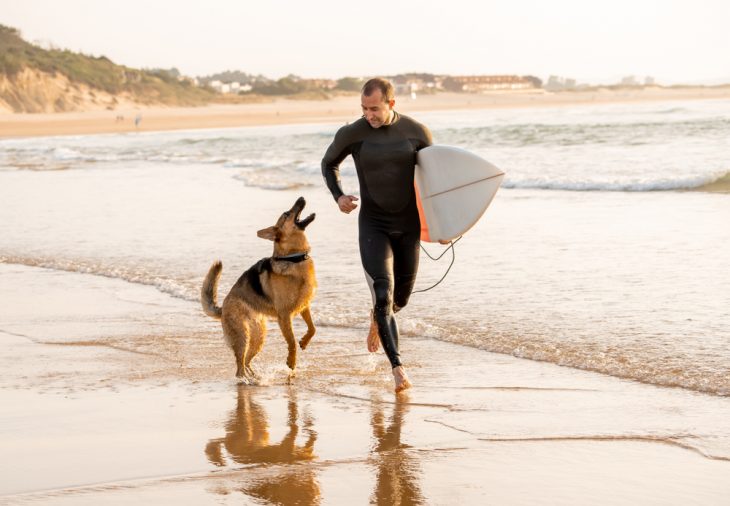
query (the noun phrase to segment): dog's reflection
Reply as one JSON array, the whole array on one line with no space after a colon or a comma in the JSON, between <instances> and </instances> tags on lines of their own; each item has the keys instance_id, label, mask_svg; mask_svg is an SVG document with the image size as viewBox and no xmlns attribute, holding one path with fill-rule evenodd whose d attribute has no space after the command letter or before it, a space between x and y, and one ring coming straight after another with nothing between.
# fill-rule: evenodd
<instances>
[{"instance_id":1,"label":"dog's reflection","mask_svg":"<svg viewBox=\"0 0 730 506\"><path fill-rule=\"evenodd\" d=\"M239 384L236 408L232 411L225 425L226 433L225 437L209 440L205 452L210 462L217 466L225 466L232 462L240 464L289 464L311 460L315 457L314 450L317 434L309 417L300 417L295 394L291 390L287 400L288 416L287 421L288 431L279 442L270 442L268 413L254 398L260 390ZM275 504L315 504L319 502L320 491L316 478L315 468L311 466L297 466L290 468L277 469L275 473L264 469L246 474L245 483L234 487L248 495L266 500ZM301 428L304 434L304 443L296 443Z\"/></svg>"},{"instance_id":2,"label":"dog's reflection","mask_svg":"<svg viewBox=\"0 0 730 506\"><path fill-rule=\"evenodd\" d=\"M393 406L390 420L386 423L384 412L386 405L374 402L371 417L371 426L373 431L374 443L372 454L376 468L376 486L370 499L371 504L386 505L402 505L421 504L425 502L418 483L418 476L420 472L415 457L408 451L410 447L401 442L401 432L404 419L408 409L408 403L397 400Z\"/></svg>"}]
</instances>

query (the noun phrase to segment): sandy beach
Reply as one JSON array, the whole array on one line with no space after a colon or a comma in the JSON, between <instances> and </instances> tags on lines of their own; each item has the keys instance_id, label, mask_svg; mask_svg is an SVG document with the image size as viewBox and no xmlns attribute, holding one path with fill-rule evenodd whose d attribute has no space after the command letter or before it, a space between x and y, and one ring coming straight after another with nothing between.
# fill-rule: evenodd
<instances>
[{"instance_id":1,"label":"sandy beach","mask_svg":"<svg viewBox=\"0 0 730 506\"><path fill-rule=\"evenodd\" d=\"M269 102L232 105L214 105L192 108L139 107L125 109L51 114L0 114L0 138L55 135L68 135L190 129L218 128L263 125L275 125L301 123L344 123L360 116L359 104L357 94L319 101L276 99ZM548 92L541 91L474 94L441 93L420 95L414 100L409 97L397 99L396 109L406 114L427 111L501 108L550 107L581 104L632 103L656 101L722 99L730 97L730 87L676 88L647 87L635 89L611 89L603 88L593 91ZM141 119L135 127L135 119L139 114ZM124 117L120 122L118 116Z\"/></svg>"},{"instance_id":2,"label":"sandy beach","mask_svg":"<svg viewBox=\"0 0 730 506\"><path fill-rule=\"evenodd\" d=\"M333 360L341 346L364 346L362 333L324 326L303 359L300 375L292 385L285 385L283 369L276 369L262 387L239 386L231 378L231 362L214 325L200 325L197 306L119 280L20 266L0 265L2 318L2 446L0 500L1 504L258 504L484 504L580 504L725 504L730 494L728 453L716 454L697 445L690 433L712 434L730 415L729 400L665 389L428 340L409 339L406 353L419 356L411 377L418 386L408 396L396 397L387 391L387 373L379 362L368 374L383 375L382 388L354 388L346 376L359 369L356 364ZM327 378L308 375L312 361L325 359L329 365ZM282 355L285 347L277 335L265 352L272 356ZM448 367L423 356L450 356ZM468 406L486 401L489 410L472 412ZM208 339L192 339L191 329L209 334ZM463 411L456 424L446 421L453 412Z\"/></svg>"},{"instance_id":3,"label":"sandy beach","mask_svg":"<svg viewBox=\"0 0 730 506\"><path fill-rule=\"evenodd\" d=\"M0 342L0 504L56 505L103 504L283 504L726 505L730 496L730 399L727 395L726 287L717 275L725 263L728 176L696 191L662 191L666 170L660 166L647 191L606 191L615 180L595 182L577 171L605 144L610 154L630 152L637 127L650 118L659 130L669 114L680 114L679 133L650 130L658 147L638 159L655 158L684 137L686 117L703 117L695 131L714 130L714 102L678 113L672 103L625 120L614 110L593 110L588 124L561 119L552 130L541 116L453 126L449 115L438 118L440 135L500 141L511 160L527 152L526 167L575 169L563 188L534 188L531 173L501 191L486 216L459 245L456 265L442 287L416 298L400 315L401 347L415 388L397 397L384 353L369 354L365 344L369 298L359 261L354 217L340 214L322 185L317 162L332 133L303 124L345 122L359 114L356 96L324 102L276 102L197 109L143 109L139 131L298 124L277 129L97 136L83 134L134 131L135 110L69 114L0 116L0 137L75 135L79 138L8 139L0 195ZM312 309L319 332L300 358L295 381L287 382L286 347L275 322L270 322L268 342L257 362L259 385L240 386L218 322L204 316L197 300L201 279L215 257L224 261L221 295L254 260L270 253L270 243L255 238L255 231L301 194L318 218L307 231L316 257L319 291ZM581 114L572 104L664 102L730 98L728 88L522 95L435 95L401 102L402 112L499 108L534 109L565 105L570 117ZM714 137L689 139L701 166L716 164ZM422 261L417 289L438 281L446 265ZM596 191L567 191L575 181ZM349 188L357 184L352 172L343 177ZM296 319L295 334L302 335L306 326ZM547 141L534 142L535 130Z\"/></svg>"}]
</instances>

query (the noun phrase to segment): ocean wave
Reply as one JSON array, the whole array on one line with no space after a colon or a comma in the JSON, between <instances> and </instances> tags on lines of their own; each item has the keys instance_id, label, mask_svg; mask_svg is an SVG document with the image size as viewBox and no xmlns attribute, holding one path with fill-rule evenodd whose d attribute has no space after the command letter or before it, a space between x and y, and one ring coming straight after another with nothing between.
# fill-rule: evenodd
<instances>
[{"instance_id":1,"label":"ocean wave","mask_svg":"<svg viewBox=\"0 0 730 506\"><path fill-rule=\"evenodd\" d=\"M500 331L496 329L461 328L436 322L429 322L412 316L398 320L401 336L407 337L430 338L459 345L529 360L552 363L561 366L600 373L619 378L632 380L664 387L676 387L721 396L730 396L730 380L723 370L713 372L680 361L667 350L666 355L658 356L662 351L623 350L616 347L579 344L538 336L525 336L509 331ZM316 317L317 325L337 327L366 329L369 322L362 319L362 310L356 315L344 308L330 307L320 307Z\"/></svg>"},{"instance_id":2,"label":"ocean wave","mask_svg":"<svg viewBox=\"0 0 730 506\"><path fill-rule=\"evenodd\" d=\"M54 149L52 153L52 158L56 160L67 161L79 160L83 160L87 158L87 156L82 154L80 151L69 148L60 147Z\"/></svg>"},{"instance_id":3,"label":"ocean wave","mask_svg":"<svg viewBox=\"0 0 730 506\"><path fill-rule=\"evenodd\" d=\"M622 349L616 346L568 342L546 336L527 335L493 328L463 327L444 322L430 321L412 315L399 320L401 335L408 337L429 338L491 352L578 369L602 373L607 375L665 387L677 387L722 396L730 396L730 378L721 370L714 372L677 359L670 350L652 350ZM17 264L60 271L101 276L154 287L161 292L176 298L195 303L199 300L200 276L191 279L174 279L152 270L78 260L8 256L0 256L0 263ZM366 311L337 303L317 303L315 318L317 325L342 328L367 329L369 322Z\"/></svg>"},{"instance_id":4,"label":"ocean wave","mask_svg":"<svg viewBox=\"0 0 730 506\"><path fill-rule=\"evenodd\" d=\"M687 108L683 107L673 107L671 108L664 109L656 111L655 110L655 114L669 115L674 114L683 114L689 112Z\"/></svg>"},{"instance_id":5,"label":"ocean wave","mask_svg":"<svg viewBox=\"0 0 730 506\"><path fill-rule=\"evenodd\" d=\"M261 171L263 172L257 172L240 174L233 176L233 179L243 182L247 186L270 190L290 190L302 188L313 187L315 184L286 178L284 174L274 174Z\"/></svg>"},{"instance_id":6,"label":"ocean wave","mask_svg":"<svg viewBox=\"0 0 730 506\"><path fill-rule=\"evenodd\" d=\"M703 191L721 191L730 193L730 170L715 179L707 183L694 188L695 189Z\"/></svg>"},{"instance_id":7,"label":"ocean wave","mask_svg":"<svg viewBox=\"0 0 730 506\"><path fill-rule=\"evenodd\" d=\"M629 146L662 144L676 140L686 142L690 139L726 138L730 129L730 120L724 117L713 117L693 120L668 121L668 117L661 121L647 121L605 122L493 124L463 127L452 127L434 130L434 137L439 139L439 143L463 146L472 150L487 146L491 149L497 148L516 147L520 148L542 146L552 147L589 146Z\"/></svg>"},{"instance_id":8,"label":"ocean wave","mask_svg":"<svg viewBox=\"0 0 730 506\"><path fill-rule=\"evenodd\" d=\"M547 190L621 192L645 192L691 190L700 189L722 183L730 184L730 171L705 175L699 175L682 178L668 178L640 181L633 180L601 181L589 181L553 180L533 178L517 179L507 179L502 184L502 188L513 189L530 189Z\"/></svg>"},{"instance_id":9,"label":"ocean wave","mask_svg":"<svg viewBox=\"0 0 730 506\"><path fill-rule=\"evenodd\" d=\"M0 255L0 263L24 265L31 267L36 267L65 272L93 275L122 280L131 283L151 286L168 295L183 300L197 302L198 298L199 287L197 282L187 282L183 280L169 278L163 274L148 270L116 265L105 265L93 262L74 259L55 259L40 257L26 257L7 255Z\"/></svg>"}]
</instances>

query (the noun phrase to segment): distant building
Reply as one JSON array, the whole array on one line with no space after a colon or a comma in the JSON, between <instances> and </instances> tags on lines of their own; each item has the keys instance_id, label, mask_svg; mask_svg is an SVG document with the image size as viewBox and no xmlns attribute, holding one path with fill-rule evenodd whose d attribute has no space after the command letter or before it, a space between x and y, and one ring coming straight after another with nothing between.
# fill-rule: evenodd
<instances>
[{"instance_id":1,"label":"distant building","mask_svg":"<svg viewBox=\"0 0 730 506\"><path fill-rule=\"evenodd\" d=\"M232 93L236 94L242 91L251 91L252 87L248 84L242 85L237 81L226 83L219 80L214 80L209 82L209 86L219 93L223 94Z\"/></svg>"},{"instance_id":2,"label":"distant building","mask_svg":"<svg viewBox=\"0 0 730 506\"><path fill-rule=\"evenodd\" d=\"M631 75L633 76L627 76L623 78L622 79L620 83L621 86L639 86L640 84L638 80L635 76Z\"/></svg>"},{"instance_id":3,"label":"distant building","mask_svg":"<svg viewBox=\"0 0 730 506\"><path fill-rule=\"evenodd\" d=\"M337 87L337 81L330 79L301 79L300 82L304 83L310 88L314 88L331 90Z\"/></svg>"},{"instance_id":4,"label":"distant building","mask_svg":"<svg viewBox=\"0 0 730 506\"><path fill-rule=\"evenodd\" d=\"M412 95L422 91L431 92L436 90L443 89L443 77L427 74L407 74L403 75L392 76L389 78L393 85L397 95Z\"/></svg>"},{"instance_id":5,"label":"distant building","mask_svg":"<svg viewBox=\"0 0 730 506\"><path fill-rule=\"evenodd\" d=\"M545 88L550 91L570 90L575 89L579 86L576 79L550 75L546 84Z\"/></svg>"},{"instance_id":6,"label":"distant building","mask_svg":"<svg viewBox=\"0 0 730 506\"><path fill-rule=\"evenodd\" d=\"M656 82L654 77L650 76L646 76L644 80L644 85L647 86L652 86L656 85Z\"/></svg>"},{"instance_id":7,"label":"distant building","mask_svg":"<svg viewBox=\"0 0 730 506\"><path fill-rule=\"evenodd\" d=\"M396 95L410 95L414 93L418 92L421 87L421 83L413 80L408 81L394 84L394 87Z\"/></svg>"},{"instance_id":8,"label":"distant building","mask_svg":"<svg viewBox=\"0 0 730 506\"><path fill-rule=\"evenodd\" d=\"M505 90L522 90L535 88L534 82L525 77L513 75L480 75L476 76L454 76L450 77L451 83L460 86L461 91L470 92L481 92Z\"/></svg>"}]
</instances>

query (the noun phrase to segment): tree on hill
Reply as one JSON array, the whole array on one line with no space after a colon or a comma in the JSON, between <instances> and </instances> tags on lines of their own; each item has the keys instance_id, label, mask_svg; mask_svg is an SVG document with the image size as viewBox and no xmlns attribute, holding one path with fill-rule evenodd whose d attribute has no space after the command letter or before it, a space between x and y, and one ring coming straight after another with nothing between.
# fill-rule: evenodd
<instances>
[{"instance_id":1,"label":"tree on hill","mask_svg":"<svg viewBox=\"0 0 730 506\"><path fill-rule=\"evenodd\" d=\"M257 75L251 74L238 70L234 71L230 70L206 76L198 77L199 81L206 84L216 80L225 83L237 82L241 84L247 84L252 85L256 82L271 82L271 80L262 75Z\"/></svg>"},{"instance_id":2,"label":"tree on hill","mask_svg":"<svg viewBox=\"0 0 730 506\"><path fill-rule=\"evenodd\" d=\"M364 84L364 80L360 78L350 77L345 77L337 80L337 84L336 89L343 91L359 92Z\"/></svg>"}]
</instances>

